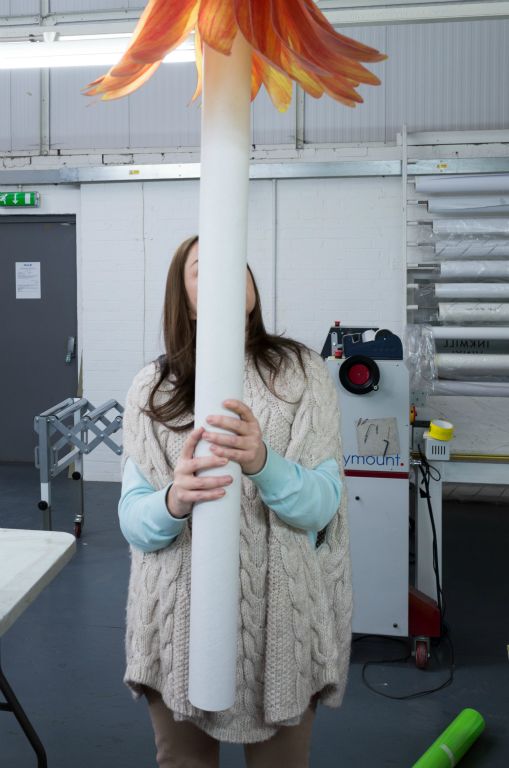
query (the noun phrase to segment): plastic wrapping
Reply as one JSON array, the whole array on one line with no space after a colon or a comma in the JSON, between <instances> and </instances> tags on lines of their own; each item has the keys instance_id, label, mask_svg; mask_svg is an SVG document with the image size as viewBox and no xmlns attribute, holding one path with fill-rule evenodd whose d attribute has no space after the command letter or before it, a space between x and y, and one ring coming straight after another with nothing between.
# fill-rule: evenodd
<instances>
[{"instance_id":1,"label":"plastic wrapping","mask_svg":"<svg viewBox=\"0 0 509 768\"><path fill-rule=\"evenodd\" d=\"M500 259L509 257L509 242L501 238L483 238L470 235L468 238L462 239L452 236L446 239L440 239L435 241L434 246L436 259L440 260L453 259L476 259L481 258ZM430 239L434 241L435 237L430 231Z\"/></svg>"},{"instance_id":2,"label":"plastic wrapping","mask_svg":"<svg viewBox=\"0 0 509 768\"><path fill-rule=\"evenodd\" d=\"M432 385L432 395L441 396L465 396L488 397L509 397L509 382L502 382L484 381L480 382L445 380L435 380Z\"/></svg>"},{"instance_id":3,"label":"plastic wrapping","mask_svg":"<svg viewBox=\"0 0 509 768\"><path fill-rule=\"evenodd\" d=\"M404 343L404 352L405 362L409 372L410 387L411 391L423 391L428 395L432 393L433 380L438 376L435 365L435 346L431 327L426 325L418 325L408 324L406 328Z\"/></svg>"},{"instance_id":4,"label":"plastic wrapping","mask_svg":"<svg viewBox=\"0 0 509 768\"><path fill-rule=\"evenodd\" d=\"M509 301L509 284L500 282L496 283L436 283L424 282L407 285L410 292L409 299L413 304L417 304L420 308L424 307L435 308L438 301L445 300L467 300L474 299L492 301L496 300Z\"/></svg>"},{"instance_id":5,"label":"plastic wrapping","mask_svg":"<svg viewBox=\"0 0 509 768\"><path fill-rule=\"evenodd\" d=\"M432 326L432 333L435 340L449 339L452 340L456 339L471 340L487 339L492 340L505 341L509 341L509 326Z\"/></svg>"},{"instance_id":6,"label":"plastic wrapping","mask_svg":"<svg viewBox=\"0 0 509 768\"><path fill-rule=\"evenodd\" d=\"M438 300L444 299L451 300L455 300L476 299L492 301L497 300L509 301L509 284L500 282L496 283L483 283L443 283L431 284L434 290L434 294Z\"/></svg>"},{"instance_id":7,"label":"plastic wrapping","mask_svg":"<svg viewBox=\"0 0 509 768\"><path fill-rule=\"evenodd\" d=\"M415 186L416 192L427 194L446 194L489 193L509 193L509 173L490 173L488 174L465 174L422 176L415 177Z\"/></svg>"},{"instance_id":8,"label":"plastic wrapping","mask_svg":"<svg viewBox=\"0 0 509 768\"><path fill-rule=\"evenodd\" d=\"M501 377L509 379L509 354L475 354L453 353L436 353L435 358L435 364L439 379L457 379L461 380L468 379L473 380L484 379L493 380Z\"/></svg>"},{"instance_id":9,"label":"plastic wrapping","mask_svg":"<svg viewBox=\"0 0 509 768\"><path fill-rule=\"evenodd\" d=\"M460 324L477 323L486 323L490 325L505 324L509 324L509 303L457 302L458 303L439 302L438 309L438 318L441 323L456 323Z\"/></svg>"},{"instance_id":10,"label":"plastic wrapping","mask_svg":"<svg viewBox=\"0 0 509 768\"><path fill-rule=\"evenodd\" d=\"M440 279L447 279L460 280L467 279L490 280L509 280L509 262L497 261L465 261L458 260L451 262L445 262L440 264Z\"/></svg>"},{"instance_id":11,"label":"plastic wrapping","mask_svg":"<svg viewBox=\"0 0 509 768\"><path fill-rule=\"evenodd\" d=\"M428 199L427 206L429 213L449 214L448 213L469 215L476 214L480 214L505 213L509 212L509 195L486 195L482 196L464 195L453 197L433 197Z\"/></svg>"},{"instance_id":12,"label":"plastic wrapping","mask_svg":"<svg viewBox=\"0 0 509 768\"><path fill-rule=\"evenodd\" d=\"M433 221L433 232L436 237L454 235L457 239L458 236L473 235L479 236L482 235L505 237L509 236L509 217L493 217L491 218L470 218L438 219Z\"/></svg>"}]
</instances>

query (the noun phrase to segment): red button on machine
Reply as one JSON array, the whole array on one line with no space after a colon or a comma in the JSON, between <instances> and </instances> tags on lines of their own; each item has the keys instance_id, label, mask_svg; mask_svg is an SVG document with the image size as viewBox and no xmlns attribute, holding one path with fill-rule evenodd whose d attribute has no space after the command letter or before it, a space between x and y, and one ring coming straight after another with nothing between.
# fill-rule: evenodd
<instances>
[{"instance_id":1,"label":"red button on machine","mask_svg":"<svg viewBox=\"0 0 509 768\"><path fill-rule=\"evenodd\" d=\"M349 379L353 384L362 385L366 384L369 380L371 375L369 370L367 366L363 364L359 363L354 365L349 369L347 374Z\"/></svg>"}]
</instances>

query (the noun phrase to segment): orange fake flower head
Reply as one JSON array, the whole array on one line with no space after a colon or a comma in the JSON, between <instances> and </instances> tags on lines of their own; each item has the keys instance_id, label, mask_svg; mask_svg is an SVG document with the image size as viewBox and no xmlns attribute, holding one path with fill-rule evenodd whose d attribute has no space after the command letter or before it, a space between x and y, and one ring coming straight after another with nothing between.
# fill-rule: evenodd
<instances>
[{"instance_id":1,"label":"orange fake flower head","mask_svg":"<svg viewBox=\"0 0 509 768\"><path fill-rule=\"evenodd\" d=\"M388 57L374 49L336 32L312 0L149 0L135 30L129 47L119 62L106 74L88 85L86 95L101 95L104 100L115 99L130 94L148 80L167 54L182 43L194 29L198 78L198 85L194 98L201 92L202 43L223 54L230 55L235 35L242 34L252 47L252 99L256 96L263 82L276 108L283 112L289 107L292 94L292 80L296 81L307 94L318 98L325 93L349 107L364 101L355 89L361 83L378 85L381 81L359 62L380 62Z\"/></svg>"}]
</instances>

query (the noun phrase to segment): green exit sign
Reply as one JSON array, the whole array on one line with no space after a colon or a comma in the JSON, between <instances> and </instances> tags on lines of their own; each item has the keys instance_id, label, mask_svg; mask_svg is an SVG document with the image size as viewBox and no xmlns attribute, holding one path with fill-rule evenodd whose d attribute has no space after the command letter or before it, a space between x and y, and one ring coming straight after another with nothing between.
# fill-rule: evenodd
<instances>
[{"instance_id":1,"label":"green exit sign","mask_svg":"<svg viewBox=\"0 0 509 768\"><path fill-rule=\"evenodd\" d=\"M40 207L40 192L0 192L0 207Z\"/></svg>"}]
</instances>

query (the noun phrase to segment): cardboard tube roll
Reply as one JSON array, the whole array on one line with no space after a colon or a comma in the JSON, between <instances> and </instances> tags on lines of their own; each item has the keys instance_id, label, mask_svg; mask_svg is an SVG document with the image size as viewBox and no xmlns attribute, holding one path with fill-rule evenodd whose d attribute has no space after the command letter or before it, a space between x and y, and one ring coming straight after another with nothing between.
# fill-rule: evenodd
<instances>
[{"instance_id":1,"label":"cardboard tube roll","mask_svg":"<svg viewBox=\"0 0 509 768\"><path fill-rule=\"evenodd\" d=\"M486 381L481 382L448 380L435 380L432 384L432 395L441 396L466 396L489 397L509 397L509 383Z\"/></svg>"},{"instance_id":2,"label":"cardboard tube roll","mask_svg":"<svg viewBox=\"0 0 509 768\"><path fill-rule=\"evenodd\" d=\"M452 194L485 193L509 193L509 174L505 173L476 174L460 175L416 176L415 181L415 188L417 192L425 194Z\"/></svg>"},{"instance_id":3,"label":"cardboard tube roll","mask_svg":"<svg viewBox=\"0 0 509 768\"><path fill-rule=\"evenodd\" d=\"M466 299L498 300L509 301L509 284L500 282L498 283L480 283L440 283L434 285L435 295L438 300L443 299L455 299L459 300Z\"/></svg>"},{"instance_id":4,"label":"cardboard tube roll","mask_svg":"<svg viewBox=\"0 0 509 768\"><path fill-rule=\"evenodd\" d=\"M469 339L509 340L509 327L469 326L432 326L431 328L434 339Z\"/></svg>"},{"instance_id":5,"label":"cardboard tube roll","mask_svg":"<svg viewBox=\"0 0 509 768\"><path fill-rule=\"evenodd\" d=\"M494 279L509 280L509 262L499 261L494 260L486 261L473 260L463 261L459 260L451 262L444 262L440 264L440 277L443 279Z\"/></svg>"},{"instance_id":6,"label":"cardboard tube roll","mask_svg":"<svg viewBox=\"0 0 509 768\"><path fill-rule=\"evenodd\" d=\"M509 375L509 354L475 354L453 353L437 353L435 356L435 362L439 378L451 379L463 379L469 375L476 376L481 376L488 379L491 378Z\"/></svg>"},{"instance_id":7,"label":"cardboard tube roll","mask_svg":"<svg viewBox=\"0 0 509 768\"><path fill-rule=\"evenodd\" d=\"M509 303L491 303L473 302L469 303L461 302L439 302L439 307L438 318L441 323L480 323L485 322L489 325L498 324L509 324Z\"/></svg>"},{"instance_id":8,"label":"cardboard tube roll","mask_svg":"<svg viewBox=\"0 0 509 768\"><path fill-rule=\"evenodd\" d=\"M206 418L213 414L234 415L221 406L225 399L243 399L245 323L247 223L250 135L250 91L251 49L239 32L230 57L225 56L205 46L201 160L196 367L195 426L206 426ZM189 664L189 701L202 710L221 711L234 705L235 693L239 590L239 547L241 472L238 463L231 462L225 467L205 474L233 475L234 481L222 499L195 504L193 511ZM210 454L208 443L203 441L197 446L196 457Z\"/></svg>"}]
</instances>

